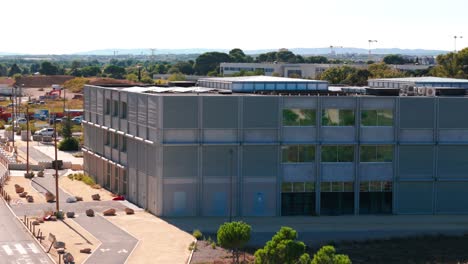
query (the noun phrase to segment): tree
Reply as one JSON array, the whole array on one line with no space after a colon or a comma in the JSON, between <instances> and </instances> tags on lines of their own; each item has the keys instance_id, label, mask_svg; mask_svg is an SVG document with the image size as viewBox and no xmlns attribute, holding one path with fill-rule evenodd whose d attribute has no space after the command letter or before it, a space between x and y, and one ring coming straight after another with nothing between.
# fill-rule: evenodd
<instances>
[{"instance_id":1,"label":"tree","mask_svg":"<svg viewBox=\"0 0 468 264\"><path fill-rule=\"evenodd\" d=\"M196 74L201 75L206 75L210 72L215 71L219 73L219 67L220 63L225 62L230 62L231 60L230 56L228 54L219 52L206 52L197 57L194 67Z\"/></svg>"},{"instance_id":2,"label":"tree","mask_svg":"<svg viewBox=\"0 0 468 264\"><path fill-rule=\"evenodd\" d=\"M311 57L306 57L305 60L306 63L320 63L325 64L323 63L328 63L328 59L326 57L322 56L309 56Z\"/></svg>"},{"instance_id":3,"label":"tree","mask_svg":"<svg viewBox=\"0 0 468 264\"><path fill-rule=\"evenodd\" d=\"M237 48L236 48L229 51L229 55L231 59L231 62L241 62L239 63L247 62L251 62L253 61L252 57L246 55L241 49Z\"/></svg>"},{"instance_id":4,"label":"tree","mask_svg":"<svg viewBox=\"0 0 468 264\"><path fill-rule=\"evenodd\" d=\"M233 263L239 263L239 249L243 248L247 243L250 239L251 233L251 226L241 221L237 222L225 223L218 228L217 235L217 240L220 245L224 248L233 250Z\"/></svg>"},{"instance_id":5,"label":"tree","mask_svg":"<svg viewBox=\"0 0 468 264\"><path fill-rule=\"evenodd\" d=\"M34 63L30 65L30 72L34 74L34 73L39 72L40 68L40 64L36 63Z\"/></svg>"},{"instance_id":6,"label":"tree","mask_svg":"<svg viewBox=\"0 0 468 264\"><path fill-rule=\"evenodd\" d=\"M255 264L272 264L279 263L288 264L305 263L309 263L310 257L306 252L305 254L306 247L304 243L300 241L297 241L297 232L293 229L289 227L281 227L281 229L273 236L271 240L267 242L263 249L258 249L255 253Z\"/></svg>"},{"instance_id":7,"label":"tree","mask_svg":"<svg viewBox=\"0 0 468 264\"><path fill-rule=\"evenodd\" d=\"M8 72L8 70L6 66L2 64L0 64L0 77L3 76L7 76Z\"/></svg>"},{"instance_id":8,"label":"tree","mask_svg":"<svg viewBox=\"0 0 468 264\"><path fill-rule=\"evenodd\" d=\"M59 70L57 66L48 61L43 61L45 62L42 62L40 67L39 72L44 75L57 75L57 74ZM34 72L33 70L32 72Z\"/></svg>"},{"instance_id":9,"label":"tree","mask_svg":"<svg viewBox=\"0 0 468 264\"><path fill-rule=\"evenodd\" d=\"M468 78L468 47L456 53L452 52L444 55L437 56L436 60L438 65L436 66L430 71L431 75L441 77L464 78Z\"/></svg>"},{"instance_id":10,"label":"tree","mask_svg":"<svg viewBox=\"0 0 468 264\"><path fill-rule=\"evenodd\" d=\"M384 63L375 63L371 65L369 65L368 70L370 73L370 77L373 78L393 78L404 77L405 75L404 73L397 69L393 68L388 65Z\"/></svg>"},{"instance_id":11,"label":"tree","mask_svg":"<svg viewBox=\"0 0 468 264\"><path fill-rule=\"evenodd\" d=\"M22 71L16 63L14 63L10 68L8 73L8 77L9 75L10 77L16 74L21 74L22 72Z\"/></svg>"},{"instance_id":12,"label":"tree","mask_svg":"<svg viewBox=\"0 0 468 264\"><path fill-rule=\"evenodd\" d=\"M125 68L119 66L113 65L109 65L104 68L104 73L108 74L111 78L119 79L123 79L126 72L125 73Z\"/></svg>"},{"instance_id":13,"label":"tree","mask_svg":"<svg viewBox=\"0 0 468 264\"><path fill-rule=\"evenodd\" d=\"M88 77L99 76L101 72L101 68L98 66L87 66L80 69L81 72L83 77Z\"/></svg>"},{"instance_id":14,"label":"tree","mask_svg":"<svg viewBox=\"0 0 468 264\"><path fill-rule=\"evenodd\" d=\"M188 75L192 75L194 72L193 65L188 62L177 62L177 63L171 66L171 67L168 71L168 73L172 74L173 73L180 73Z\"/></svg>"},{"instance_id":15,"label":"tree","mask_svg":"<svg viewBox=\"0 0 468 264\"><path fill-rule=\"evenodd\" d=\"M185 75L184 75L180 73L176 73L172 74L172 75L168 77L168 81L184 81L186 80Z\"/></svg>"},{"instance_id":16,"label":"tree","mask_svg":"<svg viewBox=\"0 0 468 264\"><path fill-rule=\"evenodd\" d=\"M335 248L332 246L324 246L316 253L315 253L313 258L311 264L350 264L352 263L348 256L346 255L340 254L336 254Z\"/></svg>"},{"instance_id":17,"label":"tree","mask_svg":"<svg viewBox=\"0 0 468 264\"><path fill-rule=\"evenodd\" d=\"M63 138L67 139L68 138L72 137L72 122L70 118L63 117L62 130L62 134Z\"/></svg>"},{"instance_id":18,"label":"tree","mask_svg":"<svg viewBox=\"0 0 468 264\"><path fill-rule=\"evenodd\" d=\"M392 55L389 55L385 56L383 60L385 64L405 64L409 61L400 55L390 54Z\"/></svg>"}]
</instances>

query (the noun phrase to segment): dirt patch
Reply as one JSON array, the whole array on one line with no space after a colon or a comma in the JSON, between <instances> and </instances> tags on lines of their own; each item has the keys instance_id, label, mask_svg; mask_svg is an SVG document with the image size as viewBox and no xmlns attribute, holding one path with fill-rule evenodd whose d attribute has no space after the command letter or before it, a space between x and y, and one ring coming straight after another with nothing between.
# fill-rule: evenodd
<instances>
[{"instance_id":1,"label":"dirt patch","mask_svg":"<svg viewBox=\"0 0 468 264\"><path fill-rule=\"evenodd\" d=\"M117 226L125 230L135 237L140 240L135 250L130 256L127 262L128 264L157 263L164 263L183 264L187 262L190 252L188 248L190 244L195 239L191 235L185 232L155 216L143 211L136 211L134 215L126 215L120 212L114 217L105 218Z\"/></svg>"},{"instance_id":2,"label":"dirt patch","mask_svg":"<svg viewBox=\"0 0 468 264\"><path fill-rule=\"evenodd\" d=\"M61 177L59 183L61 188L68 193L74 196L79 196L83 197L83 201L86 202L93 201L91 197L94 194L99 194L102 201L109 201L113 199L112 194L108 191L102 188L98 189L95 189L88 185L80 181L76 180L72 180L65 176L66 177Z\"/></svg>"},{"instance_id":3,"label":"dirt patch","mask_svg":"<svg viewBox=\"0 0 468 264\"><path fill-rule=\"evenodd\" d=\"M66 219L62 221L48 221L36 227L36 230L40 229L45 237L41 244L47 250L50 246L50 242L48 239L49 234L51 233L56 236L57 240L65 243L66 251L73 255L76 264L83 263L90 254L80 253L80 249L86 248L90 248L93 252L100 244L99 240L98 240L74 221L70 219ZM53 247L49 253L49 255L59 264L57 252Z\"/></svg>"},{"instance_id":4,"label":"dirt patch","mask_svg":"<svg viewBox=\"0 0 468 264\"><path fill-rule=\"evenodd\" d=\"M26 198L21 198L15 191L15 184L17 184L24 188L24 191L28 193L28 195L29 195L33 196L34 202L35 204L40 203L46 203L45 197L34 189L31 184L31 180L20 176L13 176L15 177L10 177L10 178L5 184L4 188L6 192L10 195L11 199L10 204L14 205L15 204L27 204Z\"/></svg>"},{"instance_id":5,"label":"dirt patch","mask_svg":"<svg viewBox=\"0 0 468 264\"><path fill-rule=\"evenodd\" d=\"M224 264L232 263L232 254L230 251L217 246L214 249L211 241L198 241L197 248L192 257L191 264ZM254 258L252 254L246 252L242 252L240 256L240 263L254 263Z\"/></svg>"}]
</instances>

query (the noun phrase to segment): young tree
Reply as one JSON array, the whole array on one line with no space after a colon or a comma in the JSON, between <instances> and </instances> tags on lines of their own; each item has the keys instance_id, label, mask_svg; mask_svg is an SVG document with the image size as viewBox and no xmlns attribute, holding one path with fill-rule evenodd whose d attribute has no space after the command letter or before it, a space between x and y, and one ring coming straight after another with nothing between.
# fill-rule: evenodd
<instances>
[{"instance_id":1,"label":"young tree","mask_svg":"<svg viewBox=\"0 0 468 264\"><path fill-rule=\"evenodd\" d=\"M16 63L14 63L10 68L8 73L8 77L9 75L10 77L16 74L21 74L22 71Z\"/></svg>"},{"instance_id":2,"label":"young tree","mask_svg":"<svg viewBox=\"0 0 468 264\"><path fill-rule=\"evenodd\" d=\"M350 264L352 263L348 256L346 255L340 254L336 254L335 248L332 246L324 246L315 254L312 260L311 264Z\"/></svg>"},{"instance_id":3,"label":"young tree","mask_svg":"<svg viewBox=\"0 0 468 264\"><path fill-rule=\"evenodd\" d=\"M217 240L220 245L224 248L233 250L233 263L239 263L239 249L245 246L246 243L250 240L251 232L251 226L241 221L237 222L225 223L218 228L217 235Z\"/></svg>"},{"instance_id":4,"label":"young tree","mask_svg":"<svg viewBox=\"0 0 468 264\"><path fill-rule=\"evenodd\" d=\"M272 238L271 240L267 242L264 248L258 249L255 253L255 263L258 264L276 264L274 263L291 264L302 263L306 264L310 262L310 256L305 252L306 246L303 242L297 240L297 232L293 229L289 227L282 227Z\"/></svg>"}]
</instances>

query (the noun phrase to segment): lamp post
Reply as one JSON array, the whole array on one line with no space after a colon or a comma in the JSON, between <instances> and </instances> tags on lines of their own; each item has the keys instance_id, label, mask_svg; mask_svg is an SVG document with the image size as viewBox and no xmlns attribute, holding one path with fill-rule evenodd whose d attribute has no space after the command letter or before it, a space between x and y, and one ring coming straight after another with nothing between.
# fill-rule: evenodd
<instances>
[{"instance_id":1,"label":"lamp post","mask_svg":"<svg viewBox=\"0 0 468 264\"><path fill-rule=\"evenodd\" d=\"M233 184L233 170L234 166L233 161L233 152L234 152L232 148L230 148L229 151L229 155L230 159L229 164L230 162L229 169L230 179L230 183L229 202L229 222L232 222L232 218L233 200L233 190L232 192Z\"/></svg>"},{"instance_id":2,"label":"lamp post","mask_svg":"<svg viewBox=\"0 0 468 264\"><path fill-rule=\"evenodd\" d=\"M457 39L460 38L460 39L464 37L463 36L459 36L455 35L454 38L454 51L456 54L457 50Z\"/></svg>"},{"instance_id":3,"label":"lamp post","mask_svg":"<svg viewBox=\"0 0 468 264\"><path fill-rule=\"evenodd\" d=\"M26 105L26 122L27 120L26 127L26 142L27 146L26 151L26 174L29 175L29 142L30 138L29 129L29 108L27 103Z\"/></svg>"},{"instance_id":4,"label":"lamp post","mask_svg":"<svg viewBox=\"0 0 468 264\"><path fill-rule=\"evenodd\" d=\"M59 212L59 196L58 177L58 166L57 140L57 127L56 123L57 123L54 119L54 140L55 158L54 166L55 168L55 178L56 196L56 209L57 215Z\"/></svg>"},{"instance_id":5,"label":"lamp post","mask_svg":"<svg viewBox=\"0 0 468 264\"><path fill-rule=\"evenodd\" d=\"M371 47L372 43L376 43L379 41L375 40L368 40L369 45L368 56L368 61L372 60L371 59Z\"/></svg>"}]
</instances>

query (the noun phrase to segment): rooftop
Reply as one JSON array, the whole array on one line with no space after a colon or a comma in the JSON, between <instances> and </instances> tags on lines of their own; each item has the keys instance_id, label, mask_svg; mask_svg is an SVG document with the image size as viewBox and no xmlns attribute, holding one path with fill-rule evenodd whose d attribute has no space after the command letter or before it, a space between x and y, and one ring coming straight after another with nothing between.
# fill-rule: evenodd
<instances>
[{"instance_id":1,"label":"rooftop","mask_svg":"<svg viewBox=\"0 0 468 264\"><path fill-rule=\"evenodd\" d=\"M431 77L416 77L396 78L391 78L373 79L369 79L369 81L394 82L401 82L422 83L468 83L467 79L446 78L439 77L435 77L429 76Z\"/></svg>"},{"instance_id":2,"label":"rooftop","mask_svg":"<svg viewBox=\"0 0 468 264\"><path fill-rule=\"evenodd\" d=\"M224 82L273 82L282 83L286 82L293 83L301 82L308 83L313 82L322 83L326 83L326 81L311 80L307 79L291 78L282 77L266 76L243 76L239 77L223 77L205 78L199 79L199 81L203 81Z\"/></svg>"}]
</instances>

